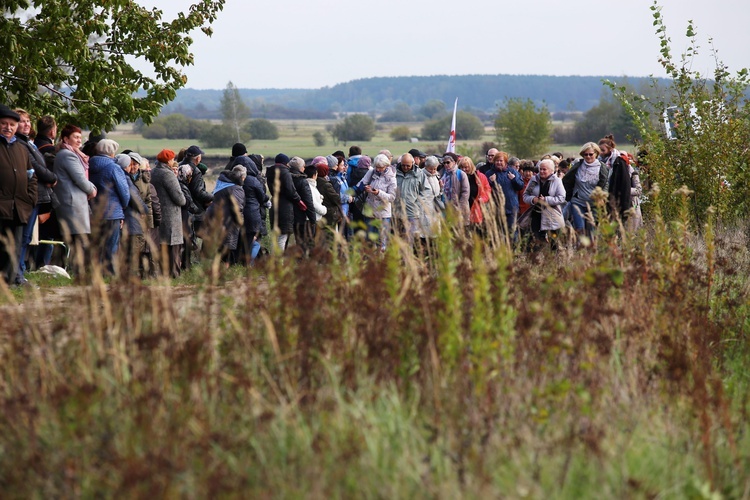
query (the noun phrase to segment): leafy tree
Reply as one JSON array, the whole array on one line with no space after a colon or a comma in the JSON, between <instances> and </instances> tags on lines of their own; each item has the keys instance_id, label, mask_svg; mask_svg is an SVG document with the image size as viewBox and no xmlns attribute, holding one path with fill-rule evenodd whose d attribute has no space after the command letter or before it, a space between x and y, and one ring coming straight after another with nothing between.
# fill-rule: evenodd
<instances>
[{"instance_id":1,"label":"leafy tree","mask_svg":"<svg viewBox=\"0 0 750 500\"><path fill-rule=\"evenodd\" d=\"M251 139L262 140L277 140L279 137L279 131L277 126L267 119L260 118L258 119L254 119L248 122L244 128L245 131L250 134Z\"/></svg>"},{"instance_id":2,"label":"leafy tree","mask_svg":"<svg viewBox=\"0 0 750 500\"><path fill-rule=\"evenodd\" d=\"M221 110L224 124L234 130L236 134L236 142L242 142L240 132L242 126L250 116L250 111L240 95L237 87L230 81L229 81L223 93L220 103Z\"/></svg>"},{"instance_id":3,"label":"leafy tree","mask_svg":"<svg viewBox=\"0 0 750 500\"><path fill-rule=\"evenodd\" d=\"M640 136L632 118L628 114L620 103L610 97L602 97L598 105L593 107L585 113L582 119L575 124L573 138L573 142L582 144L588 141L597 141L606 135L612 133L619 141L625 141L628 137L638 140Z\"/></svg>"},{"instance_id":4,"label":"leafy tree","mask_svg":"<svg viewBox=\"0 0 750 500\"><path fill-rule=\"evenodd\" d=\"M409 105L405 103L400 102L392 109L382 114L378 120L381 122L409 122L414 121L414 115Z\"/></svg>"},{"instance_id":5,"label":"leafy tree","mask_svg":"<svg viewBox=\"0 0 750 500\"><path fill-rule=\"evenodd\" d=\"M656 206L667 219L679 214L683 208L680 200L681 196L688 196L690 214L697 227L701 227L713 208L720 220L729 221L745 218L750 210L750 157L747 146L750 142L750 103L746 98L750 80L750 72L744 67L733 76L711 48L717 64L710 79L692 69L698 49L694 24L689 20L686 32L690 44L677 62L671 52L671 39L667 34L659 6L655 1L651 8L657 33L661 42L659 61L670 78L670 88L647 95L633 92L611 82L607 83L636 125L643 142L639 145L646 161L641 170L641 177L660 186L661 195L655 197L654 203L644 205L644 211ZM678 138L668 139L663 128L662 115L670 105L679 110L683 118L677 125ZM689 191L681 190L682 195L673 196L683 184Z\"/></svg>"},{"instance_id":6,"label":"leafy tree","mask_svg":"<svg viewBox=\"0 0 750 500\"><path fill-rule=\"evenodd\" d=\"M144 128L141 133L144 139L153 139L158 140L167 138L167 132L166 128L163 124L159 123L152 123L152 124Z\"/></svg>"},{"instance_id":7,"label":"leafy tree","mask_svg":"<svg viewBox=\"0 0 750 500\"><path fill-rule=\"evenodd\" d=\"M484 127L481 121L473 114L463 111L458 111L456 117L456 136L457 140L471 140L480 139L484 132ZM452 118L451 114L425 123L422 129L422 138L428 140L436 140L447 139L450 133Z\"/></svg>"},{"instance_id":8,"label":"leafy tree","mask_svg":"<svg viewBox=\"0 0 750 500\"><path fill-rule=\"evenodd\" d=\"M350 141L370 141L375 133L375 122L370 116L362 114L355 114L347 117L341 122L335 125L332 133L337 139L345 144Z\"/></svg>"},{"instance_id":9,"label":"leafy tree","mask_svg":"<svg viewBox=\"0 0 750 500\"><path fill-rule=\"evenodd\" d=\"M412 136L410 129L406 126L399 126L393 128L390 133L391 138L396 141L408 141Z\"/></svg>"},{"instance_id":10,"label":"leafy tree","mask_svg":"<svg viewBox=\"0 0 750 500\"><path fill-rule=\"evenodd\" d=\"M498 141L512 153L522 158L529 158L546 149L549 142L551 130L551 117L545 104L538 108L530 99L509 98L498 110L498 114L495 120L495 128Z\"/></svg>"},{"instance_id":11,"label":"leafy tree","mask_svg":"<svg viewBox=\"0 0 750 500\"><path fill-rule=\"evenodd\" d=\"M198 27L209 37L212 32L210 27L226 0L200 0L172 21L162 21L162 11L155 8L150 10L131 0L104 2L96 0L10 0L4 2L0 25L0 101L25 108L35 115L52 114L62 123L69 121L94 129L110 130L118 123L142 118L148 124L188 81L180 68L193 63L193 56L189 50L193 40L188 34ZM137 69L130 63L136 58L151 68L143 71Z\"/></svg>"},{"instance_id":12,"label":"leafy tree","mask_svg":"<svg viewBox=\"0 0 750 500\"><path fill-rule=\"evenodd\" d=\"M223 125L210 125L203 130L200 137L200 141L205 147L212 148L230 148L236 141L236 137L233 130Z\"/></svg>"},{"instance_id":13,"label":"leafy tree","mask_svg":"<svg viewBox=\"0 0 750 500\"><path fill-rule=\"evenodd\" d=\"M316 147L321 147L325 146L326 142L326 136L323 132L319 131L315 131L312 135L314 143Z\"/></svg>"}]
</instances>

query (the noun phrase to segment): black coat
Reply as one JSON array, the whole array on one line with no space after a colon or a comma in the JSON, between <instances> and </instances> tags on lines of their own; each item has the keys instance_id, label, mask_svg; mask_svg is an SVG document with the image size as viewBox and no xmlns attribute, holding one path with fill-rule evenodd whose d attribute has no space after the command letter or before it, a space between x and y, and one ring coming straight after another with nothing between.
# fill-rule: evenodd
<instances>
[{"instance_id":1,"label":"black coat","mask_svg":"<svg viewBox=\"0 0 750 500\"><path fill-rule=\"evenodd\" d=\"M245 230L248 235L265 234L265 217L264 208L269 199L263 183L260 178L260 174L256 164L250 158L242 156L237 158L235 165L244 165L247 171L247 176L243 184L243 188L245 195L245 202L243 210L244 222Z\"/></svg>"},{"instance_id":2,"label":"black coat","mask_svg":"<svg viewBox=\"0 0 750 500\"><path fill-rule=\"evenodd\" d=\"M30 142L28 136L18 133L16 135L17 140L25 146L29 153L30 160L35 171L38 183L37 201L37 205L47 204L51 203L52 190L51 186L57 181L57 177L48 166L43 155L34 144Z\"/></svg>"},{"instance_id":3,"label":"black coat","mask_svg":"<svg viewBox=\"0 0 750 500\"><path fill-rule=\"evenodd\" d=\"M631 195L631 179L629 165L622 157L618 156L613 162L612 169L609 179L609 207L611 213L618 212L622 220L626 220L627 216L626 211L632 208Z\"/></svg>"},{"instance_id":4,"label":"black coat","mask_svg":"<svg viewBox=\"0 0 750 500\"><path fill-rule=\"evenodd\" d=\"M267 179L269 192L272 199L273 205L270 216L271 227L278 227L282 234L292 234L294 222L294 211L297 204L301 199L295 187L290 169L287 165L280 164L276 164L267 169Z\"/></svg>"},{"instance_id":5,"label":"black coat","mask_svg":"<svg viewBox=\"0 0 750 500\"><path fill-rule=\"evenodd\" d=\"M328 209L324 218L329 225L334 225L340 223L343 217L341 197L338 191L327 178L318 176L316 186L318 190L323 197L323 205Z\"/></svg>"},{"instance_id":6,"label":"black coat","mask_svg":"<svg viewBox=\"0 0 750 500\"><path fill-rule=\"evenodd\" d=\"M294 205L294 224L304 224L308 221L315 225L316 221L316 214L312 194L309 183L307 181L307 176L300 172L292 173L292 179L295 187L302 201L306 204L307 210L303 211L298 205Z\"/></svg>"}]
</instances>

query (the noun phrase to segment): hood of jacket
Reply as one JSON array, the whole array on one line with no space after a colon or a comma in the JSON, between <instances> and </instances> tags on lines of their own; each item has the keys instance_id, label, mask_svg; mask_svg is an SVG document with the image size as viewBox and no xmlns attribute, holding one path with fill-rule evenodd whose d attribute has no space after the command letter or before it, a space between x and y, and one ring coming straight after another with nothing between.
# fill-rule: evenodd
<instances>
[{"instance_id":1,"label":"hood of jacket","mask_svg":"<svg viewBox=\"0 0 750 500\"><path fill-rule=\"evenodd\" d=\"M260 173L256 164L250 157L246 156L240 156L235 159L233 166L240 165L245 167L247 171L248 175L252 175L254 177L258 177Z\"/></svg>"}]
</instances>

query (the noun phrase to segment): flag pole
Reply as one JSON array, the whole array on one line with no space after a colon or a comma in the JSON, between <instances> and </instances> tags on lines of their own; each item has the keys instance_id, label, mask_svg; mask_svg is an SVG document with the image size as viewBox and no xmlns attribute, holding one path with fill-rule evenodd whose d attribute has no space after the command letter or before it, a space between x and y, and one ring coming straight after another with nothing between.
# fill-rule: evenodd
<instances>
[{"instance_id":1,"label":"flag pole","mask_svg":"<svg viewBox=\"0 0 750 500\"><path fill-rule=\"evenodd\" d=\"M457 106L458 98L456 98L454 103L454 107L452 120L451 125L451 130L446 151L446 153L454 153L455 155L456 149L456 118Z\"/></svg>"}]
</instances>

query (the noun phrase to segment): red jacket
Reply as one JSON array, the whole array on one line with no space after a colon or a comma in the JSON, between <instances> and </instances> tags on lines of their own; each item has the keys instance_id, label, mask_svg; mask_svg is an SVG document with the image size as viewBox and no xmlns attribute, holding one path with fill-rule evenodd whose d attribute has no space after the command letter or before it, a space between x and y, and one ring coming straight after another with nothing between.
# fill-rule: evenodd
<instances>
[{"instance_id":1,"label":"red jacket","mask_svg":"<svg viewBox=\"0 0 750 500\"><path fill-rule=\"evenodd\" d=\"M481 171L476 171L475 176L477 177L478 193L470 208L470 222L479 224L483 222L482 205L489 201L491 190L487 177Z\"/></svg>"}]
</instances>

